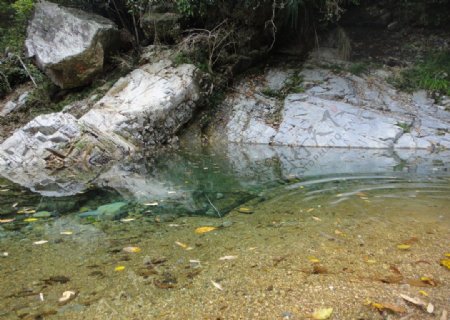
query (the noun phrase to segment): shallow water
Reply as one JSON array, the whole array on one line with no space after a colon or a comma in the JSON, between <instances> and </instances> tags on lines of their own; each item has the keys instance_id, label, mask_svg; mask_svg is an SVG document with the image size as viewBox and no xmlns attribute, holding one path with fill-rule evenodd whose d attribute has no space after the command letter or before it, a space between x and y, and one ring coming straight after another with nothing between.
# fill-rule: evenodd
<instances>
[{"instance_id":1,"label":"shallow water","mask_svg":"<svg viewBox=\"0 0 450 320\"><path fill-rule=\"evenodd\" d=\"M439 263L450 251L450 153L401 152L362 150L285 148L228 145L216 149L204 148L171 152L150 163L128 164L105 169L93 179L86 181L77 194L63 197L45 197L47 190L41 185L37 194L5 180L0 191L1 219L14 221L0 224L0 319L47 319L307 319L319 308L333 308L332 319L439 319L444 309L450 312L450 270ZM106 216L98 214L97 206L125 202L119 213ZM400 294L420 299L435 306L432 313L405 301ZM372 303L393 304L403 312L379 311ZM64 303L58 302L64 291L74 291L77 296ZM195 233L196 227L213 226L218 229L201 234ZM33 219L34 211L48 211L51 217ZM138 247L137 252L124 252L126 247ZM95 212L89 217L79 217L84 211ZM240 213L240 208L251 209L251 214ZM16 214L23 209L29 209L28 214ZM57 190L63 196L68 188ZM33 244L43 240L47 243Z\"/></svg>"}]
</instances>

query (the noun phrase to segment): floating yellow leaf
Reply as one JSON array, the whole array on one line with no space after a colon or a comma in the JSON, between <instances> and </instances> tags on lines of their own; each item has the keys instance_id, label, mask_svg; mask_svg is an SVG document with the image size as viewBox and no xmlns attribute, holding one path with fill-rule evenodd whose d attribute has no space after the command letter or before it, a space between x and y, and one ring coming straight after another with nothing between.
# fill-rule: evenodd
<instances>
[{"instance_id":1,"label":"floating yellow leaf","mask_svg":"<svg viewBox=\"0 0 450 320\"><path fill-rule=\"evenodd\" d=\"M209 226L205 226L203 227L199 227L195 229L195 233L200 234L201 234L205 233L210 232L217 229L216 227Z\"/></svg>"},{"instance_id":2,"label":"floating yellow leaf","mask_svg":"<svg viewBox=\"0 0 450 320\"><path fill-rule=\"evenodd\" d=\"M312 313L312 318L318 320L323 320L328 319L330 318L333 311L333 308L322 308L314 311L313 315Z\"/></svg>"},{"instance_id":3,"label":"floating yellow leaf","mask_svg":"<svg viewBox=\"0 0 450 320\"><path fill-rule=\"evenodd\" d=\"M137 253L141 252L141 248L137 247L129 246L131 247L127 247L123 248L123 251L130 253Z\"/></svg>"},{"instance_id":4,"label":"floating yellow leaf","mask_svg":"<svg viewBox=\"0 0 450 320\"><path fill-rule=\"evenodd\" d=\"M401 244L397 245L397 248L401 250L409 250L411 247L411 245L407 244Z\"/></svg>"},{"instance_id":5,"label":"floating yellow leaf","mask_svg":"<svg viewBox=\"0 0 450 320\"><path fill-rule=\"evenodd\" d=\"M428 296L428 293L427 292L423 290L419 290L418 292L423 295L426 296Z\"/></svg>"},{"instance_id":6,"label":"floating yellow leaf","mask_svg":"<svg viewBox=\"0 0 450 320\"><path fill-rule=\"evenodd\" d=\"M241 213L249 214L253 213L253 210L251 208L245 207L240 207L238 211Z\"/></svg>"},{"instance_id":7,"label":"floating yellow leaf","mask_svg":"<svg viewBox=\"0 0 450 320\"><path fill-rule=\"evenodd\" d=\"M449 269L450 269L450 259L442 259L440 262L441 265Z\"/></svg>"},{"instance_id":8,"label":"floating yellow leaf","mask_svg":"<svg viewBox=\"0 0 450 320\"><path fill-rule=\"evenodd\" d=\"M114 270L114 271L119 272L124 271L125 270L125 266L116 266Z\"/></svg>"},{"instance_id":9,"label":"floating yellow leaf","mask_svg":"<svg viewBox=\"0 0 450 320\"><path fill-rule=\"evenodd\" d=\"M309 256L311 257L308 257L308 260L313 263L320 263L320 260L313 256Z\"/></svg>"},{"instance_id":10,"label":"floating yellow leaf","mask_svg":"<svg viewBox=\"0 0 450 320\"><path fill-rule=\"evenodd\" d=\"M39 220L36 218L28 218L23 220L25 222L34 222Z\"/></svg>"},{"instance_id":11,"label":"floating yellow leaf","mask_svg":"<svg viewBox=\"0 0 450 320\"><path fill-rule=\"evenodd\" d=\"M36 210L27 208L20 210L16 213L19 214L31 214L36 213Z\"/></svg>"}]
</instances>

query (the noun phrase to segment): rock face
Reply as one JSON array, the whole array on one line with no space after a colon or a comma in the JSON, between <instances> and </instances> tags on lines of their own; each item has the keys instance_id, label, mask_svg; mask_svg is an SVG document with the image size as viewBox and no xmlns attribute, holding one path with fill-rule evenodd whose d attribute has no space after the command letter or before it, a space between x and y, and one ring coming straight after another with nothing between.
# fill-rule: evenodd
<instances>
[{"instance_id":1,"label":"rock face","mask_svg":"<svg viewBox=\"0 0 450 320\"><path fill-rule=\"evenodd\" d=\"M102 99L95 104L90 111L78 119L67 113L57 113L39 116L16 132L0 146L0 173L9 179L33 190L45 189L51 191L45 195L51 195L52 190L62 190L65 195L80 191L78 185L71 184L66 186L64 181L71 180L57 178L52 173L61 169L66 169L66 175L71 175L70 170L84 172L89 167L100 167L113 160L120 160L138 151L145 146L156 146L167 142L192 116L197 103L201 97L201 75L197 68L191 65L172 66L170 61L162 60L156 63L145 65L119 80ZM96 176L90 173L86 176Z\"/></svg>"},{"instance_id":2,"label":"rock face","mask_svg":"<svg viewBox=\"0 0 450 320\"><path fill-rule=\"evenodd\" d=\"M4 117L5 116L13 112L15 112L19 110L25 106L30 93L31 92L27 91L18 96L17 99L6 102L0 112L0 116Z\"/></svg>"},{"instance_id":3,"label":"rock face","mask_svg":"<svg viewBox=\"0 0 450 320\"><path fill-rule=\"evenodd\" d=\"M58 113L43 115L39 116L17 131L0 146L0 166L2 169L2 175L15 182L28 187L33 191L46 190L45 194L51 196L55 192L59 192L62 190L70 190L74 193L81 191L85 186L81 183L64 181L59 183L58 178L54 178L43 168L47 167L47 161L52 155L52 151L60 150L64 147L71 141L80 138L81 134L80 128L75 118L69 114Z\"/></svg>"},{"instance_id":4,"label":"rock face","mask_svg":"<svg viewBox=\"0 0 450 320\"><path fill-rule=\"evenodd\" d=\"M306 68L299 72L293 69L268 71L264 78L247 79L237 84L233 93L225 101L223 108L224 115L227 120L217 135L225 134L229 142L320 147L394 148L433 149L450 148L450 113L442 107L435 105L421 93L417 93L413 96L405 93L398 92L386 82L387 74L382 70L374 72L369 75L357 76L347 72L336 73L323 67L324 55L321 56L321 66L314 60L310 60ZM300 87L291 88L290 78L304 79ZM280 100L278 92L286 92ZM277 98L269 97L275 93ZM300 91L304 93L290 93ZM326 52L327 57L332 56Z\"/></svg>"},{"instance_id":5,"label":"rock face","mask_svg":"<svg viewBox=\"0 0 450 320\"><path fill-rule=\"evenodd\" d=\"M169 60L162 60L156 63L147 65L133 71L127 76L119 80L102 99L97 102L92 109L79 120L82 125L102 132L115 140L119 145L121 141L130 148L158 145L165 142L183 125L191 119L197 102L200 98L200 75L194 65L181 65L174 68Z\"/></svg>"},{"instance_id":6,"label":"rock face","mask_svg":"<svg viewBox=\"0 0 450 320\"><path fill-rule=\"evenodd\" d=\"M88 84L103 68L105 57L108 53L119 40L119 33L116 25L111 21L105 18L78 10L67 8L45 1L41 1L36 4L34 16L29 25L25 44L29 56L34 56L37 64L51 79L54 83L63 88L73 88Z\"/></svg>"}]
</instances>

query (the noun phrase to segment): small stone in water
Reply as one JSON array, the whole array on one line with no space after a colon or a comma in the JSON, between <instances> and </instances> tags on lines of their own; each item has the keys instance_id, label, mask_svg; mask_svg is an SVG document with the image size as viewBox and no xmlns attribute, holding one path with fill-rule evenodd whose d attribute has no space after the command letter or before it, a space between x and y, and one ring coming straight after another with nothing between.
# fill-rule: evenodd
<instances>
[{"instance_id":1,"label":"small stone in water","mask_svg":"<svg viewBox=\"0 0 450 320\"><path fill-rule=\"evenodd\" d=\"M33 215L34 218L48 218L52 216L52 214L50 212L46 211L42 211L38 212L34 214Z\"/></svg>"},{"instance_id":2,"label":"small stone in water","mask_svg":"<svg viewBox=\"0 0 450 320\"><path fill-rule=\"evenodd\" d=\"M128 253L139 253L141 250L141 248L137 247L129 246L131 247L127 247L123 248L123 252L124 251Z\"/></svg>"},{"instance_id":3,"label":"small stone in water","mask_svg":"<svg viewBox=\"0 0 450 320\"><path fill-rule=\"evenodd\" d=\"M158 206L158 202L155 201L155 202L144 203L145 206Z\"/></svg>"},{"instance_id":4,"label":"small stone in water","mask_svg":"<svg viewBox=\"0 0 450 320\"><path fill-rule=\"evenodd\" d=\"M227 255L229 256L224 256L219 258L220 261L233 260L238 258L237 256Z\"/></svg>"},{"instance_id":5,"label":"small stone in water","mask_svg":"<svg viewBox=\"0 0 450 320\"><path fill-rule=\"evenodd\" d=\"M230 227L232 226L233 222L229 221L225 221L220 225L225 228Z\"/></svg>"},{"instance_id":6,"label":"small stone in water","mask_svg":"<svg viewBox=\"0 0 450 320\"><path fill-rule=\"evenodd\" d=\"M69 301L75 297L76 296L76 292L74 291L65 291L64 293L63 291L62 297L57 300L61 303L65 303Z\"/></svg>"},{"instance_id":7,"label":"small stone in water","mask_svg":"<svg viewBox=\"0 0 450 320\"><path fill-rule=\"evenodd\" d=\"M217 193L216 195L216 199L219 200L223 198L225 196L221 193Z\"/></svg>"},{"instance_id":8,"label":"small stone in water","mask_svg":"<svg viewBox=\"0 0 450 320\"><path fill-rule=\"evenodd\" d=\"M41 245L49 242L46 240L39 240L41 241L36 241L32 243L35 245Z\"/></svg>"},{"instance_id":9,"label":"small stone in water","mask_svg":"<svg viewBox=\"0 0 450 320\"><path fill-rule=\"evenodd\" d=\"M218 283L212 280L211 281L211 282L215 288L217 288L219 290L223 291L223 287Z\"/></svg>"}]
</instances>

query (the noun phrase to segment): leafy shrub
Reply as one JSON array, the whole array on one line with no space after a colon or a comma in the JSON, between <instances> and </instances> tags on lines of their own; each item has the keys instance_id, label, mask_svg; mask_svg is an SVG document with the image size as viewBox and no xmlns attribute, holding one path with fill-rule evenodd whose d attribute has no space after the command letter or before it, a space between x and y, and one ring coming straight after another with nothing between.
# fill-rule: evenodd
<instances>
[{"instance_id":1,"label":"leafy shrub","mask_svg":"<svg viewBox=\"0 0 450 320\"><path fill-rule=\"evenodd\" d=\"M450 51L441 52L428 54L423 61L419 62L413 66L402 71L400 75L392 80L394 85L403 90L410 92L420 89L423 89L447 95L450 95Z\"/></svg>"}]
</instances>

